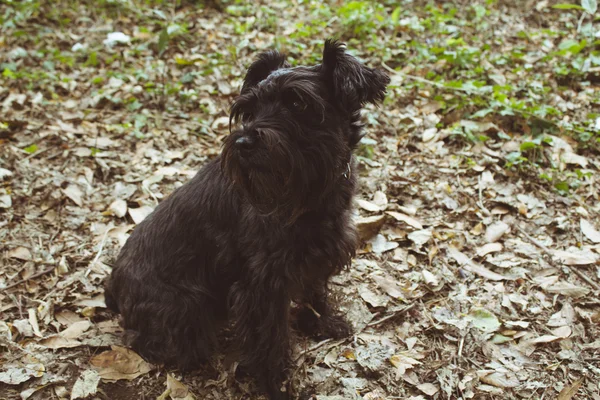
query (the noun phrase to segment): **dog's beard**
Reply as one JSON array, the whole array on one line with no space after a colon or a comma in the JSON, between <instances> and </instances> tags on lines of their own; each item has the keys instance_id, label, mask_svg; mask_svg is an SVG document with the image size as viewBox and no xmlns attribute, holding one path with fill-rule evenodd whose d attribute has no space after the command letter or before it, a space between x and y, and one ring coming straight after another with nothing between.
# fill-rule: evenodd
<instances>
[{"instance_id":1,"label":"dog's beard","mask_svg":"<svg viewBox=\"0 0 600 400\"><path fill-rule=\"evenodd\" d=\"M254 159L241 156L233 146L230 141L226 142L223 152L222 167L224 172L234 186L254 208L260 214L288 218L294 220L303 213L305 204L305 193L307 189L293 178L293 172L290 161L294 158L281 147L259 155Z\"/></svg>"}]
</instances>

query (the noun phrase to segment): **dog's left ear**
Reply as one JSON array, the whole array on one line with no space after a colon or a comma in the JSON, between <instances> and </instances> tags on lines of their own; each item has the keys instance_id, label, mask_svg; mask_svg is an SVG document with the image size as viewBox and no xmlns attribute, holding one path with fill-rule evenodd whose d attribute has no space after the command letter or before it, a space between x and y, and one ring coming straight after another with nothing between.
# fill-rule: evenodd
<instances>
[{"instance_id":1,"label":"dog's left ear","mask_svg":"<svg viewBox=\"0 0 600 400\"><path fill-rule=\"evenodd\" d=\"M273 50L262 53L259 55L258 59L251 64L247 72L242 88L241 93L243 94L266 78L274 71L281 68L286 68L290 66L285 59L285 56L277 51Z\"/></svg>"},{"instance_id":2,"label":"dog's left ear","mask_svg":"<svg viewBox=\"0 0 600 400\"><path fill-rule=\"evenodd\" d=\"M386 92L386 88L390 81L388 75L379 70L367 67L354 57L345 51L345 44L335 40L327 39L325 43L322 66L326 79L331 82L335 98L339 99L345 109L349 112L354 112L358 110L366 103L375 103L383 101Z\"/></svg>"}]
</instances>

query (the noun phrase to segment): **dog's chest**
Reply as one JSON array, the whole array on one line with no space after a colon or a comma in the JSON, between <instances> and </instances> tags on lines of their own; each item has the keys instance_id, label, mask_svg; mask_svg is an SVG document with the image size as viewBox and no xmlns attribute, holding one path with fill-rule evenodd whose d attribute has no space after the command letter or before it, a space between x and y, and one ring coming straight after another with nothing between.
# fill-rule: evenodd
<instances>
[{"instance_id":1,"label":"dog's chest","mask_svg":"<svg viewBox=\"0 0 600 400\"><path fill-rule=\"evenodd\" d=\"M315 274L319 275L323 274L330 275L334 270L338 270L347 265L354 253L356 242L354 229L346 215L342 214L334 217L323 215L312 215L300 217L292 226L277 225L272 223L255 224L253 232L246 232L246 238L263 238L259 243L255 240L243 249L249 260L262 260L261 264L272 264L272 268L288 270L291 274L301 270L311 275Z\"/></svg>"}]
</instances>

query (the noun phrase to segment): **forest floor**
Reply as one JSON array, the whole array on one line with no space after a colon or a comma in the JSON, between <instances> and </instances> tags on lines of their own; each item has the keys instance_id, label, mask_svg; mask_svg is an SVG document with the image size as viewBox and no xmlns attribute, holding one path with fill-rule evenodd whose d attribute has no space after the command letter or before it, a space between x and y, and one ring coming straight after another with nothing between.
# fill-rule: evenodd
<instances>
[{"instance_id":1,"label":"forest floor","mask_svg":"<svg viewBox=\"0 0 600 400\"><path fill-rule=\"evenodd\" d=\"M358 151L360 182L356 219L364 241L351 269L335 279L333 287L356 331L351 338L317 343L299 336L296 343L295 395L325 400L356 399L600 399L600 180L600 25L585 9L556 5L557 1L298 1L212 3L207 8L192 2L125 0L0 1L0 364L0 399L227 399L258 399L253 383L221 368L220 355L205 369L186 375L148 363L123 347L116 317L105 309L102 285L119 250L134 227L164 198L219 152L228 130L228 108L239 90L246 67L261 50L276 48L286 53L293 64L318 64L325 37L339 37L368 65L387 69L392 81L384 104L365 110L366 135Z\"/></svg>"}]
</instances>

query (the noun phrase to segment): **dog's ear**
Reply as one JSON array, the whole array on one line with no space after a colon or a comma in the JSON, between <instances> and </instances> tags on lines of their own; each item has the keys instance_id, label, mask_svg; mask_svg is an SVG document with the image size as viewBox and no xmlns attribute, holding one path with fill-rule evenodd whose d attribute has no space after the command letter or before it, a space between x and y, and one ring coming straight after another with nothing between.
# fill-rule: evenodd
<instances>
[{"instance_id":1,"label":"dog's ear","mask_svg":"<svg viewBox=\"0 0 600 400\"><path fill-rule=\"evenodd\" d=\"M290 66L285 59L285 56L277 51L272 50L263 53L259 55L257 60L252 63L248 69L242 88L241 93L243 94L263 80L268 77L271 72L281 68L286 68Z\"/></svg>"},{"instance_id":2,"label":"dog's ear","mask_svg":"<svg viewBox=\"0 0 600 400\"><path fill-rule=\"evenodd\" d=\"M375 103L383 101L386 91L386 87L389 83L390 79L387 74L379 70L367 67L354 57L345 51L345 44L335 40L327 39L325 43L323 54L322 70L326 80L331 83L334 97L338 99L346 110L350 112L354 112L358 110L366 103Z\"/></svg>"}]
</instances>

